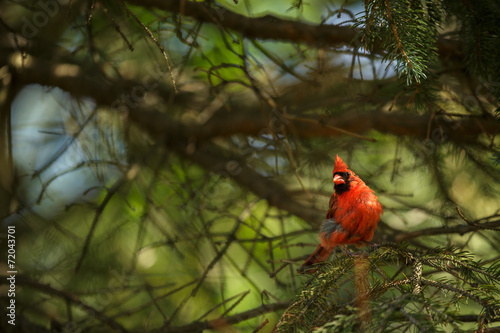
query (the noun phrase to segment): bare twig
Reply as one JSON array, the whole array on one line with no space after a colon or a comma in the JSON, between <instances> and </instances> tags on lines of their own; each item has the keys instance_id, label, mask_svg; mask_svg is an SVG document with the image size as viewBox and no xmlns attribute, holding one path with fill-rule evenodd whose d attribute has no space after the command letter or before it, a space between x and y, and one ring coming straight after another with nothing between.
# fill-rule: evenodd
<instances>
[{"instance_id":1,"label":"bare twig","mask_svg":"<svg viewBox=\"0 0 500 333\"><path fill-rule=\"evenodd\" d=\"M170 77L173 87L175 93L177 94L179 93L177 89L176 83L173 74L169 59L164 48L157 39L151 31L127 6L123 0L119 0L120 3L127 13L129 15L142 27L157 46L164 58L169 71Z\"/></svg>"},{"instance_id":2,"label":"bare twig","mask_svg":"<svg viewBox=\"0 0 500 333\"><path fill-rule=\"evenodd\" d=\"M95 212L94 218L92 222L91 226L88 232L80 255L75 268L75 272L79 271L88 252L90 245L91 240L98 222L105 208L111 199L125 181L126 177L122 177L115 182L111 188L107 190L107 194Z\"/></svg>"},{"instance_id":3,"label":"bare twig","mask_svg":"<svg viewBox=\"0 0 500 333\"><path fill-rule=\"evenodd\" d=\"M48 295L58 297L63 299L71 304L78 307L89 315L89 317L96 317L100 321L110 327L121 332L128 332L124 327L114 320L95 308L85 303L78 298L77 294L57 289L47 284L46 284L32 280L24 276L18 275L16 277L16 284L24 286L33 288L39 291ZM7 276L2 276L0 279L0 284L8 283Z\"/></svg>"},{"instance_id":4,"label":"bare twig","mask_svg":"<svg viewBox=\"0 0 500 333\"><path fill-rule=\"evenodd\" d=\"M182 326L178 326L164 327L162 331L172 333L179 333L198 332L206 329L210 329L223 323L227 325L231 324L235 324L241 322L260 316L266 313L281 310L286 308L289 304L289 302L281 302L279 303L265 304L259 307L246 311L230 316L224 318L220 317L211 321L195 322Z\"/></svg>"},{"instance_id":5,"label":"bare twig","mask_svg":"<svg viewBox=\"0 0 500 333\"><path fill-rule=\"evenodd\" d=\"M430 228L402 234L395 236L395 241L399 242L405 240L419 237L432 235L451 234L458 234L462 235L466 233L481 230L498 230L500 227L500 220L495 221L479 224L476 223L472 225L462 225L450 227L442 227Z\"/></svg>"}]
</instances>

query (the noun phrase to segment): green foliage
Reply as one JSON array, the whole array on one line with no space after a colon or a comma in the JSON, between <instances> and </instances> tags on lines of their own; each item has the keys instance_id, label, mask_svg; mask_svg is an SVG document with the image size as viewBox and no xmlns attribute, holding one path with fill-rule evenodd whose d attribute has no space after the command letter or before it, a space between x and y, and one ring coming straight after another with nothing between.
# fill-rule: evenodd
<instances>
[{"instance_id":1,"label":"green foliage","mask_svg":"<svg viewBox=\"0 0 500 333\"><path fill-rule=\"evenodd\" d=\"M356 253L355 255L337 254L332 262L317 265L318 270L305 284L302 290L284 313L277 327L279 332L352 332L356 331L379 332L409 331L414 332L444 332L448 326L457 332L461 332L461 322L470 320L463 309L474 303L481 309L477 319L477 328L480 330L487 327L489 323L500 319L500 263L488 264L475 260L470 253L454 249L437 248L425 251L412 249L406 245L384 243L376 250Z\"/></svg>"},{"instance_id":2,"label":"green foliage","mask_svg":"<svg viewBox=\"0 0 500 333\"><path fill-rule=\"evenodd\" d=\"M494 89L497 99L500 99L500 62L497 60L500 59L500 26L496 23L500 13L500 8L497 2L493 1L459 1L447 0L442 2L450 18L460 25L460 33L464 44L464 48L463 52L466 57L467 69L472 73L477 76L491 79L493 84L492 89Z\"/></svg>"},{"instance_id":3,"label":"green foliage","mask_svg":"<svg viewBox=\"0 0 500 333\"><path fill-rule=\"evenodd\" d=\"M420 84L430 76L430 71L437 61L437 48L436 44L438 36L437 31L443 16L441 5L438 1L384 0L367 1L365 10L357 18L357 25L364 28L363 40L367 49L373 52L383 52L384 60L394 64L396 71L400 77L405 76L407 85Z\"/></svg>"},{"instance_id":4,"label":"green foliage","mask_svg":"<svg viewBox=\"0 0 500 333\"><path fill-rule=\"evenodd\" d=\"M493 157L492 159L495 166L499 166L500 164L500 151L499 151L495 153L493 153Z\"/></svg>"}]
</instances>

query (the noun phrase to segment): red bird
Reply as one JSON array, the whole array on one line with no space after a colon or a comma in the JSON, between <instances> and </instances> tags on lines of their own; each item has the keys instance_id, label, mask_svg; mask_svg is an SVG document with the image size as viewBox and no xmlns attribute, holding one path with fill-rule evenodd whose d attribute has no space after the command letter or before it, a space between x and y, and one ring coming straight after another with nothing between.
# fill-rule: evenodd
<instances>
[{"instance_id":1,"label":"red bird","mask_svg":"<svg viewBox=\"0 0 500 333\"><path fill-rule=\"evenodd\" d=\"M333 171L334 193L331 197L329 203L329 209L323 222L320 233L320 244L309 258L299 267L299 272L313 273L317 269L308 269L309 266L326 260L336 245L351 244L361 242L368 242L372 239L381 214L383 213L383 209L377 197L371 189L353 172L348 167L337 154L335 161L335 166Z\"/></svg>"}]
</instances>

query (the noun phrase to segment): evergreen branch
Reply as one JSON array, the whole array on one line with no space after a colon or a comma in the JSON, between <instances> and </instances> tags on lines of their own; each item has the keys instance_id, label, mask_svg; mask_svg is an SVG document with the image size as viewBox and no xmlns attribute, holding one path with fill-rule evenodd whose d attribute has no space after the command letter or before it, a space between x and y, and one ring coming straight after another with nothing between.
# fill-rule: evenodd
<instances>
[{"instance_id":1,"label":"evergreen branch","mask_svg":"<svg viewBox=\"0 0 500 333\"><path fill-rule=\"evenodd\" d=\"M385 0L388 19L388 21L392 31L397 44L397 47L400 51L404 58L409 68L412 69L413 67L404 49L396 28L394 24L394 22L391 11L390 6L389 0Z\"/></svg>"},{"instance_id":2,"label":"evergreen branch","mask_svg":"<svg viewBox=\"0 0 500 333\"><path fill-rule=\"evenodd\" d=\"M406 84L410 85L415 81L416 87L408 102L412 103L415 98L420 95L432 97L432 86L428 84L420 86L422 79L428 78L430 71L430 67L436 63L438 49L436 45L438 40L437 28L442 18L440 11L433 7L440 4L426 4L427 12L425 12L424 5L420 2L404 0L371 0L367 2L365 13L358 18L355 26L363 26L368 49L373 52L379 47L385 50L384 59L390 63L395 62L394 66L399 75L406 74ZM434 82L429 79L429 83Z\"/></svg>"},{"instance_id":3,"label":"evergreen branch","mask_svg":"<svg viewBox=\"0 0 500 333\"><path fill-rule=\"evenodd\" d=\"M415 326L418 330L420 332L428 332L428 329L423 326L422 324L422 320L420 320L416 318L411 314L406 311L405 311L404 307L400 307L399 310L403 315L403 316L407 318L409 322Z\"/></svg>"},{"instance_id":4,"label":"evergreen branch","mask_svg":"<svg viewBox=\"0 0 500 333\"><path fill-rule=\"evenodd\" d=\"M473 275L480 276L488 276L496 282L499 277L479 263L474 262L468 253L439 248L428 251L411 250L400 244L381 244L378 250L371 252L368 258L374 271L381 270L386 265L403 267L413 266L413 277L406 277L401 269L397 274L405 278L387 281L387 274L379 274L384 282L370 273L372 286L365 290L358 289L353 293L350 285L340 285L341 280L352 280L352 275L357 276L351 264L348 271L344 271L346 264L357 260L350 257L337 258L329 264L320 265L318 271L306 285L298 297L284 313L277 327L278 332L285 332L290 329L307 331L314 327L320 327L324 330L335 327L336 332L349 332L369 325L388 329L387 322L394 329L415 327L422 331L431 330L437 326L449 324L458 329L458 320L474 321L468 317L458 316L449 307L469 299L480 305L486 313L478 321L486 323L499 318L498 309L500 305L493 295L500 293L499 284L478 286L466 277ZM434 280L423 276L423 265L435 267L442 272L450 272L450 267L440 264L435 265L434 260L451 265L463 267L452 275L458 277L463 285L458 286L457 282L444 279ZM370 312L370 319L365 318L367 322L359 322L361 311ZM351 295L344 302L339 297L340 293ZM366 305L362 300L370 300L371 308L365 309ZM441 296L451 292L453 297L446 299ZM387 247L383 252L380 247ZM424 287L434 287L431 290ZM472 280L481 280L477 277Z\"/></svg>"},{"instance_id":5,"label":"evergreen branch","mask_svg":"<svg viewBox=\"0 0 500 333\"><path fill-rule=\"evenodd\" d=\"M486 309L490 309L489 313L491 318L496 318L495 315L498 316L499 309L491 306L488 300L482 298L465 289L453 286L447 283L442 283L435 281L422 277L421 280L422 284L432 286L442 290L447 290L452 291L458 294L466 297L474 301L479 304Z\"/></svg>"},{"instance_id":6,"label":"evergreen branch","mask_svg":"<svg viewBox=\"0 0 500 333\"><path fill-rule=\"evenodd\" d=\"M488 277L493 281L500 283L500 275L491 273L482 269L481 267L477 267L467 262L464 262L464 258L452 258L446 255L437 257L437 256L422 257L422 260L429 265L435 268L442 269L440 270L446 271L451 268L450 263L455 264L455 267L462 267ZM435 263L436 261L447 265L436 265ZM468 261L473 261L469 259Z\"/></svg>"},{"instance_id":7,"label":"evergreen branch","mask_svg":"<svg viewBox=\"0 0 500 333\"><path fill-rule=\"evenodd\" d=\"M324 318L324 312L331 307L325 299L330 289L334 290L335 284L340 280L342 280L347 272L355 266L352 258L346 258L342 257L337 260L335 265L327 264L319 265L318 273L315 274L302 291L286 310L281 317L276 327L276 332L287 332L298 324L303 325L305 322L309 324L317 318ZM321 309L322 305L325 308ZM318 309L320 313L317 313Z\"/></svg>"}]
</instances>

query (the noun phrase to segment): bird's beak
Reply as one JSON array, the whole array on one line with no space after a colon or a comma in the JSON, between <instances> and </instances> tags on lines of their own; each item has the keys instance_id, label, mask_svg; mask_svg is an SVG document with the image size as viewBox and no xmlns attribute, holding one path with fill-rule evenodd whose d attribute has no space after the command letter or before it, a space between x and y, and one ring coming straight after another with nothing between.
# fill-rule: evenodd
<instances>
[{"instance_id":1,"label":"bird's beak","mask_svg":"<svg viewBox=\"0 0 500 333\"><path fill-rule=\"evenodd\" d=\"M336 184L334 185L345 184L345 180L338 174L333 177L333 182Z\"/></svg>"}]
</instances>

